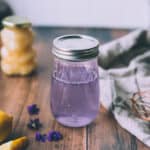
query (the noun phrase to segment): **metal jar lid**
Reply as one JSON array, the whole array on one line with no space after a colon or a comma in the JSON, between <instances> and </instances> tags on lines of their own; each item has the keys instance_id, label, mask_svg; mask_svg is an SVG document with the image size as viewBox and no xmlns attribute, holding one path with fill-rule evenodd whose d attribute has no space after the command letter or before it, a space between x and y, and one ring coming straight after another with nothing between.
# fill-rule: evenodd
<instances>
[{"instance_id":1,"label":"metal jar lid","mask_svg":"<svg viewBox=\"0 0 150 150\"><path fill-rule=\"evenodd\" d=\"M19 27L23 28L30 27L31 26L31 22L26 18L18 16L9 16L5 18L2 20L2 25L5 27Z\"/></svg>"},{"instance_id":2,"label":"metal jar lid","mask_svg":"<svg viewBox=\"0 0 150 150\"><path fill-rule=\"evenodd\" d=\"M71 35L67 35L61 36L55 39L54 38L53 45L54 46L52 52L52 53L59 58L60 58L71 61L81 61L91 59L97 56L98 55L98 51L99 41L94 38L89 36L77 34L73 34Z\"/></svg>"}]
</instances>

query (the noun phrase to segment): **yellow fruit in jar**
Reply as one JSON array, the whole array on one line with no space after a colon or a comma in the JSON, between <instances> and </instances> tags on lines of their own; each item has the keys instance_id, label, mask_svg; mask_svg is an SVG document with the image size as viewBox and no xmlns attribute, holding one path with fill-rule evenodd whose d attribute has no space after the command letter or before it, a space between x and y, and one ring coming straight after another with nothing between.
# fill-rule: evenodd
<instances>
[{"instance_id":1,"label":"yellow fruit in jar","mask_svg":"<svg viewBox=\"0 0 150 150\"><path fill-rule=\"evenodd\" d=\"M23 64L29 61L34 59L36 55L35 51L31 48L27 49L29 50L16 52L14 51L10 51L8 50L4 47L2 47L1 52L1 56L3 60L4 58L6 62L7 61L9 63L16 63Z\"/></svg>"},{"instance_id":2,"label":"yellow fruit in jar","mask_svg":"<svg viewBox=\"0 0 150 150\"><path fill-rule=\"evenodd\" d=\"M36 62L34 60L27 62L23 64L16 63L14 62L15 63L10 63L6 61L5 60L4 58L1 62L1 68L4 73L8 75L27 75L33 72L36 67Z\"/></svg>"},{"instance_id":3,"label":"yellow fruit in jar","mask_svg":"<svg viewBox=\"0 0 150 150\"><path fill-rule=\"evenodd\" d=\"M15 74L19 73L18 72L18 64L10 64L6 62L4 61L6 60L2 60L1 63L1 68L4 73L8 75Z\"/></svg>"},{"instance_id":4,"label":"yellow fruit in jar","mask_svg":"<svg viewBox=\"0 0 150 150\"><path fill-rule=\"evenodd\" d=\"M31 73L35 70L36 66L36 62L31 62L29 66L29 63L28 65L24 65L20 66L20 74L23 75L27 75Z\"/></svg>"},{"instance_id":5,"label":"yellow fruit in jar","mask_svg":"<svg viewBox=\"0 0 150 150\"><path fill-rule=\"evenodd\" d=\"M8 75L27 75L29 74L35 69L36 65L35 59L36 55L34 49L32 48L33 40L33 33L31 29L31 25L30 21L26 18L17 16L9 16L5 18L4 18L2 22L2 23L4 27L1 32L1 37L3 46L1 50L1 55L2 59L1 64L1 68L4 73Z\"/></svg>"},{"instance_id":6,"label":"yellow fruit in jar","mask_svg":"<svg viewBox=\"0 0 150 150\"><path fill-rule=\"evenodd\" d=\"M19 138L15 140L10 141L1 145L0 148L0 150L23 150L27 145L28 141L27 137L22 137L20 138Z\"/></svg>"},{"instance_id":7,"label":"yellow fruit in jar","mask_svg":"<svg viewBox=\"0 0 150 150\"><path fill-rule=\"evenodd\" d=\"M2 111L0 111L0 142L4 141L11 133L12 131L12 126L13 118L14 117L10 116L4 112Z\"/></svg>"},{"instance_id":8,"label":"yellow fruit in jar","mask_svg":"<svg viewBox=\"0 0 150 150\"><path fill-rule=\"evenodd\" d=\"M18 27L10 28L6 27L1 31L1 35L2 43L8 50L13 51L21 51L32 45L33 41L33 35L32 31L28 28L16 28Z\"/></svg>"}]
</instances>

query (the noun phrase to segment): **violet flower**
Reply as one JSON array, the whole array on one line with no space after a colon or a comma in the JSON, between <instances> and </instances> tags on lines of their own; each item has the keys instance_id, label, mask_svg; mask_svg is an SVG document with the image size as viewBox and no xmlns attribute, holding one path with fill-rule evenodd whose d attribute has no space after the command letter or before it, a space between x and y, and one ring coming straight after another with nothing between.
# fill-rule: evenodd
<instances>
[{"instance_id":1,"label":"violet flower","mask_svg":"<svg viewBox=\"0 0 150 150\"><path fill-rule=\"evenodd\" d=\"M47 135L45 134L44 133L41 137L41 142L44 142L42 143L46 142L47 138Z\"/></svg>"},{"instance_id":2,"label":"violet flower","mask_svg":"<svg viewBox=\"0 0 150 150\"><path fill-rule=\"evenodd\" d=\"M39 119L37 118L35 119L30 119L29 123L27 124L28 128L36 130L40 129L42 126L42 124L41 124Z\"/></svg>"},{"instance_id":3,"label":"violet flower","mask_svg":"<svg viewBox=\"0 0 150 150\"><path fill-rule=\"evenodd\" d=\"M43 136L38 132L36 132L35 137L36 141L40 141L41 140L41 136Z\"/></svg>"},{"instance_id":4,"label":"violet flower","mask_svg":"<svg viewBox=\"0 0 150 150\"><path fill-rule=\"evenodd\" d=\"M62 139L63 138L62 134L58 131L51 131L49 132L47 137L48 141L58 141Z\"/></svg>"},{"instance_id":5,"label":"violet flower","mask_svg":"<svg viewBox=\"0 0 150 150\"><path fill-rule=\"evenodd\" d=\"M36 104L31 104L33 105L29 105L27 108L29 114L32 115L38 114L40 110L37 106Z\"/></svg>"},{"instance_id":6,"label":"violet flower","mask_svg":"<svg viewBox=\"0 0 150 150\"><path fill-rule=\"evenodd\" d=\"M46 138L47 140L46 134L42 134L38 132L36 132L35 137L36 141L41 142L46 142Z\"/></svg>"}]
</instances>

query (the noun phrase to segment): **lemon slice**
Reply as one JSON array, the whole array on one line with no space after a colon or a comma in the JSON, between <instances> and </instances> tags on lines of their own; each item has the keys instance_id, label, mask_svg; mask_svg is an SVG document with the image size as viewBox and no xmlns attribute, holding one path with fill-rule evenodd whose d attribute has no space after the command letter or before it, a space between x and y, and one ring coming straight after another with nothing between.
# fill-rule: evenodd
<instances>
[{"instance_id":1,"label":"lemon slice","mask_svg":"<svg viewBox=\"0 0 150 150\"><path fill-rule=\"evenodd\" d=\"M0 111L0 142L4 141L11 133L12 131L12 126L13 118L14 117L10 116L4 112L2 111Z\"/></svg>"},{"instance_id":2,"label":"lemon slice","mask_svg":"<svg viewBox=\"0 0 150 150\"><path fill-rule=\"evenodd\" d=\"M15 140L11 141L10 141L1 145L0 148L0 150L21 150L27 146L28 141L27 137L22 137Z\"/></svg>"}]
</instances>

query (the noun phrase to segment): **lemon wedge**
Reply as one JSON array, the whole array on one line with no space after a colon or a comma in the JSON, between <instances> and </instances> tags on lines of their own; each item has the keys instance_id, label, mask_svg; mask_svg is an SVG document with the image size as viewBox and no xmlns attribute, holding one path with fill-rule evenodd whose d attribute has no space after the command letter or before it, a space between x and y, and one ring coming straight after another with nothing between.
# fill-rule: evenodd
<instances>
[{"instance_id":1,"label":"lemon wedge","mask_svg":"<svg viewBox=\"0 0 150 150\"><path fill-rule=\"evenodd\" d=\"M4 141L11 133L12 131L12 126L13 118L14 117L10 116L4 112L2 111L0 111L0 142Z\"/></svg>"},{"instance_id":2,"label":"lemon wedge","mask_svg":"<svg viewBox=\"0 0 150 150\"><path fill-rule=\"evenodd\" d=\"M24 149L27 145L28 141L27 137L22 137L20 138L19 138L15 140L10 141L1 145L0 148L0 150L23 150L23 147Z\"/></svg>"}]
</instances>

